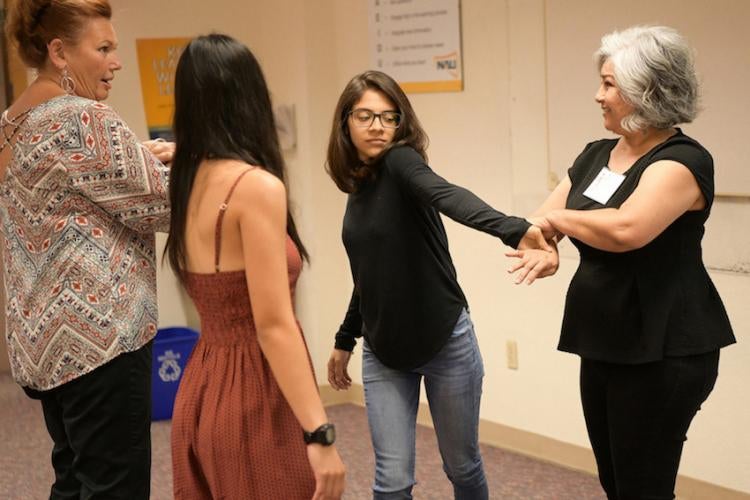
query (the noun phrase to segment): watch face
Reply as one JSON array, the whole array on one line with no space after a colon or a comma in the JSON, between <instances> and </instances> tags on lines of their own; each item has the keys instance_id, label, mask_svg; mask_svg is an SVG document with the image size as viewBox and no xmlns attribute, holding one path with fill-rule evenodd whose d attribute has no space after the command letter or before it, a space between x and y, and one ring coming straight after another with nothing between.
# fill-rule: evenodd
<instances>
[{"instance_id":1,"label":"watch face","mask_svg":"<svg viewBox=\"0 0 750 500\"><path fill-rule=\"evenodd\" d=\"M330 444L332 444L335 440L335 428L331 426L326 429L325 434L325 441Z\"/></svg>"}]
</instances>

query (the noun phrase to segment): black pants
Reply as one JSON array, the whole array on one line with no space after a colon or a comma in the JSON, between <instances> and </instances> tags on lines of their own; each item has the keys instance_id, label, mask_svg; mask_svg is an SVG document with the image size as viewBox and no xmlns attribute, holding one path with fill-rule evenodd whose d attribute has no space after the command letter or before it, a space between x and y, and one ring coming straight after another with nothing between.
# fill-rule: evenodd
<instances>
[{"instance_id":1,"label":"black pants","mask_svg":"<svg viewBox=\"0 0 750 500\"><path fill-rule=\"evenodd\" d=\"M88 374L48 391L25 390L29 396L41 401L47 429L53 441L52 462L55 473L55 481L51 488L50 499L109 499L148 500L150 488L151 444L150 434L152 345L150 343L137 351L123 354Z\"/></svg>"},{"instance_id":2,"label":"black pants","mask_svg":"<svg viewBox=\"0 0 750 500\"><path fill-rule=\"evenodd\" d=\"M669 358L656 362L637 365L614 364L583 359L581 365L580 380L583 409L589 436L597 462L600 481L610 500L652 500L673 499L675 482L683 446L690 423L712 390L717 377L719 353L715 352L693 356Z\"/></svg>"}]
</instances>

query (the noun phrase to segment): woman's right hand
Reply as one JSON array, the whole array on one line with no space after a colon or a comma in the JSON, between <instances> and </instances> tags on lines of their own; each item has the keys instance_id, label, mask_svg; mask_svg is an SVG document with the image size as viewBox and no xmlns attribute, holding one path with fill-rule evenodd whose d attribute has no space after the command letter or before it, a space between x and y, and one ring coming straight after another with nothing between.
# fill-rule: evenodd
<instances>
[{"instance_id":1,"label":"woman's right hand","mask_svg":"<svg viewBox=\"0 0 750 500\"><path fill-rule=\"evenodd\" d=\"M175 142L169 142L162 139L146 140L142 143L159 161L165 165L169 165L173 159L176 148Z\"/></svg>"},{"instance_id":2,"label":"woman's right hand","mask_svg":"<svg viewBox=\"0 0 750 500\"><path fill-rule=\"evenodd\" d=\"M540 227L534 224L531 220L532 224L519 242L517 249L519 250L532 249L540 249L549 252L553 251L553 250L549 243L545 238L545 235Z\"/></svg>"},{"instance_id":3,"label":"woman's right hand","mask_svg":"<svg viewBox=\"0 0 750 500\"><path fill-rule=\"evenodd\" d=\"M350 388L352 380L348 373L348 364L352 353L348 351L338 349L334 349L328 361L328 380L330 385L337 390L346 390Z\"/></svg>"},{"instance_id":4,"label":"woman's right hand","mask_svg":"<svg viewBox=\"0 0 750 500\"><path fill-rule=\"evenodd\" d=\"M508 270L509 274L517 273L514 280L515 284L519 284L524 282L528 285L532 284L536 279L547 277L555 274L559 266L559 256L556 249L552 252L536 249L529 249L525 250L514 250L506 253L506 256L519 259Z\"/></svg>"},{"instance_id":5,"label":"woman's right hand","mask_svg":"<svg viewBox=\"0 0 750 500\"><path fill-rule=\"evenodd\" d=\"M339 500L343 494L345 483L345 467L334 445L329 446L325 446L318 444L308 444L307 449L308 459L314 474L316 482L316 489L312 500Z\"/></svg>"}]
</instances>

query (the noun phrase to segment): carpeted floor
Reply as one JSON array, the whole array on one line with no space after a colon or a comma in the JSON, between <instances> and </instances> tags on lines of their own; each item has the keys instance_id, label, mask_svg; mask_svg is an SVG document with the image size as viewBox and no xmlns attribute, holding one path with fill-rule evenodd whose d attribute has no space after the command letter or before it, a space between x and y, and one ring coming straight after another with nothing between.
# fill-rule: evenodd
<instances>
[{"instance_id":1,"label":"carpeted floor","mask_svg":"<svg viewBox=\"0 0 750 500\"><path fill-rule=\"evenodd\" d=\"M27 398L7 375L0 375L0 500L31 500L48 498L49 487L54 477L49 461L51 442L45 429L39 404ZM492 499L525 500L572 500L605 499L596 477L563 468L489 446L483 446L482 451ZM330 419L337 424L339 450L348 468L346 500L365 500L371 498L370 488L373 472L373 458L364 408L352 405L341 405L328 408ZM420 426L417 435L417 485L414 489L414 499L447 500L452 499L452 489L443 472L434 434L430 428ZM167 500L172 498L171 469L169 443L170 421L162 421L152 424L153 457L152 472L152 500Z\"/></svg>"}]
</instances>

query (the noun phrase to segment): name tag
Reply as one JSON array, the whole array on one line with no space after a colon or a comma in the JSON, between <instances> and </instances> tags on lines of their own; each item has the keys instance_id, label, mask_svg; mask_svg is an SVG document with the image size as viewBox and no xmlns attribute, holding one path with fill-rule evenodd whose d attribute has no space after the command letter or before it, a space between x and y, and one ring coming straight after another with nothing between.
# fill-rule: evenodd
<instances>
[{"instance_id":1,"label":"name tag","mask_svg":"<svg viewBox=\"0 0 750 500\"><path fill-rule=\"evenodd\" d=\"M625 175L613 172L605 165L596 177L584 192L583 195L603 205L605 205L611 197L616 191L625 179Z\"/></svg>"}]
</instances>

